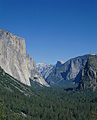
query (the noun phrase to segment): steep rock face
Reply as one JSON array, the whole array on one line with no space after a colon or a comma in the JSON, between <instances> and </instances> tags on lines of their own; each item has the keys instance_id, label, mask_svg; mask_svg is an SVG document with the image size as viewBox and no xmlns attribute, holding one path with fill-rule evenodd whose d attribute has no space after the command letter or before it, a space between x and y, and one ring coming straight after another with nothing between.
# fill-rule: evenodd
<instances>
[{"instance_id":1,"label":"steep rock face","mask_svg":"<svg viewBox=\"0 0 97 120\"><path fill-rule=\"evenodd\" d=\"M6 73L0 66L0 89L1 87L7 91L12 92L10 93L15 93L17 91L22 93L26 96L28 96L35 95L35 94L32 90L31 92L31 88L28 86L22 83L14 78L8 74L6 74ZM1 88L0 90L2 90Z\"/></svg>"},{"instance_id":2,"label":"steep rock face","mask_svg":"<svg viewBox=\"0 0 97 120\"><path fill-rule=\"evenodd\" d=\"M47 86L48 85L41 76L38 72L36 68L36 66L33 59L26 53L25 41L24 39L13 34L7 31L0 29L0 65L5 71L6 72L15 78L21 81L21 82L26 84L30 86L30 82L29 78L31 78L31 79L40 83Z\"/></svg>"},{"instance_id":3,"label":"steep rock face","mask_svg":"<svg viewBox=\"0 0 97 120\"><path fill-rule=\"evenodd\" d=\"M56 61L58 62L54 65L49 64L41 63L36 64L36 66L38 70L45 80L51 72L56 68L60 66L65 62L61 61Z\"/></svg>"},{"instance_id":4,"label":"steep rock face","mask_svg":"<svg viewBox=\"0 0 97 120\"><path fill-rule=\"evenodd\" d=\"M89 57L86 64L83 68L81 74L79 85L78 89L79 88L81 90L89 88L92 88L93 90L97 89L97 57Z\"/></svg>"},{"instance_id":5,"label":"steep rock face","mask_svg":"<svg viewBox=\"0 0 97 120\"><path fill-rule=\"evenodd\" d=\"M52 86L64 86L72 84L70 85L72 85L74 80L75 80L75 82L79 82L77 79L78 74L80 77L80 73L82 72L80 72L82 68L86 63L89 56L93 56L89 54L88 55L80 56L69 60L65 63L59 67L58 67L50 73L48 77L46 78L46 82ZM76 80L75 79L76 77Z\"/></svg>"},{"instance_id":6,"label":"steep rock face","mask_svg":"<svg viewBox=\"0 0 97 120\"><path fill-rule=\"evenodd\" d=\"M56 68L62 66L60 65L64 64L64 61L57 61L56 65L55 66Z\"/></svg>"}]
</instances>

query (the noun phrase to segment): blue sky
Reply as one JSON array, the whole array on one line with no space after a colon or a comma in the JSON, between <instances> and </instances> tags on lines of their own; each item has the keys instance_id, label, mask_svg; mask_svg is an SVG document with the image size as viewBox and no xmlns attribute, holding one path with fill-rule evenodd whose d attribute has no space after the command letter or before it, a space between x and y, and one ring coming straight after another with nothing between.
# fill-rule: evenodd
<instances>
[{"instance_id":1,"label":"blue sky","mask_svg":"<svg viewBox=\"0 0 97 120\"><path fill-rule=\"evenodd\" d=\"M97 53L97 0L0 0L0 28L3 29L7 30L21 37L25 38L27 51L34 60L37 63L42 62L51 64L55 64L57 60L61 60L66 61L71 58L82 55L94 52Z\"/></svg>"}]
</instances>

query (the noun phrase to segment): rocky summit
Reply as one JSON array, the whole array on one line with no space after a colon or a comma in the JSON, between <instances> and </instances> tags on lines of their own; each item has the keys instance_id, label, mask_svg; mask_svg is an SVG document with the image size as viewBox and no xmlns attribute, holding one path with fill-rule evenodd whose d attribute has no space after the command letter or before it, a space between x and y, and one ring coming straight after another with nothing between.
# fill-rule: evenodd
<instances>
[{"instance_id":1,"label":"rocky summit","mask_svg":"<svg viewBox=\"0 0 97 120\"><path fill-rule=\"evenodd\" d=\"M57 63L55 65L56 68L62 66L60 65L64 64L64 61L57 61Z\"/></svg>"},{"instance_id":2,"label":"rocky summit","mask_svg":"<svg viewBox=\"0 0 97 120\"><path fill-rule=\"evenodd\" d=\"M94 90L96 89L97 91L97 57L92 57L94 56L90 57L89 57L87 61L85 66L84 66L82 70L80 80L78 89L79 88L81 90L85 89L90 88Z\"/></svg>"},{"instance_id":3,"label":"rocky summit","mask_svg":"<svg viewBox=\"0 0 97 120\"><path fill-rule=\"evenodd\" d=\"M36 66L39 72L43 77L45 80L47 77L52 71L54 67L53 65L44 63L40 63L36 64Z\"/></svg>"},{"instance_id":4,"label":"rocky summit","mask_svg":"<svg viewBox=\"0 0 97 120\"><path fill-rule=\"evenodd\" d=\"M48 85L37 70L36 67L36 65L34 61L29 55L26 51L25 41L24 39L9 32L5 30L0 29L0 65L4 70L6 72L18 80L22 81L21 82L26 84L30 86L31 85L30 83L30 79L34 81L38 82L43 85L48 86Z\"/></svg>"},{"instance_id":5,"label":"rocky summit","mask_svg":"<svg viewBox=\"0 0 97 120\"><path fill-rule=\"evenodd\" d=\"M97 56L96 54L91 54L93 55L89 54L86 54L88 55L80 56L79 56L75 58L73 58L69 60L62 65L53 70L46 79L46 82L52 86L71 86L75 84L76 82L78 85L79 81L79 78L81 74L81 70L82 68L86 63L89 56Z\"/></svg>"},{"instance_id":6,"label":"rocky summit","mask_svg":"<svg viewBox=\"0 0 97 120\"><path fill-rule=\"evenodd\" d=\"M36 64L36 66L38 70L43 77L45 80L53 70L58 67L62 65L63 64L65 63L62 61L56 61L58 62L54 65L44 63L40 63Z\"/></svg>"}]
</instances>

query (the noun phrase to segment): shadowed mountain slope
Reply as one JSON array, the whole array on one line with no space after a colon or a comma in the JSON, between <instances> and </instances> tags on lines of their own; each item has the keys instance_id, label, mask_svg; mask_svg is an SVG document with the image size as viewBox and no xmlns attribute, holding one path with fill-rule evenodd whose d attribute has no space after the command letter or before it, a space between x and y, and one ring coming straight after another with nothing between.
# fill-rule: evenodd
<instances>
[{"instance_id":1,"label":"shadowed mountain slope","mask_svg":"<svg viewBox=\"0 0 97 120\"><path fill-rule=\"evenodd\" d=\"M79 85L78 89L79 88L81 90L89 88L92 88L94 91L96 89L97 91L97 57L89 57L86 64L83 68L81 74Z\"/></svg>"},{"instance_id":2,"label":"shadowed mountain slope","mask_svg":"<svg viewBox=\"0 0 97 120\"><path fill-rule=\"evenodd\" d=\"M86 54L88 55L81 56L74 58L73 58L69 60L59 67L58 67L50 73L48 77L46 78L46 82L52 86L70 86L74 84L75 83L79 83L79 78L81 74L81 70L82 68L86 63L89 56L97 56L97 55Z\"/></svg>"}]
</instances>

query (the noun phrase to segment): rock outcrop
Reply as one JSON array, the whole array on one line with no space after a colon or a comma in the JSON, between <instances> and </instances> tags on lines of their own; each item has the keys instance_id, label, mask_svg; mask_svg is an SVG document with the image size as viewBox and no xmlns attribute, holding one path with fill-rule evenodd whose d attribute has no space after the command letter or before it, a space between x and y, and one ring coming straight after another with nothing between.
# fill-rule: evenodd
<instances>
[{"instance_id":1,"label":"rock outcrop","mask_svg":"<svg viewBox=\"0 0 97 120\"><path fill-rule=\"evenodd\" d=\"M89 57L87 61L85 66L84 66L82 70L80 79L78 88L81 90L83 90L89 88L93 89L93 90L97 89L97 57Z\"/></svg>"},{"instance_id":2,"label":"rock outcrop","mask_svg":"<svg viewBox=\"0 0 97 120\"><path fill-rule=\"evenodd\" d=\"M81 70L82 68L86 63L89 56L95 56L97 55L86 54L88 55L81 56L74 58L73 58L69 60L59 67L58 67L50 73L48 77L46 78L46 82L52 86L67 86L71 85L70 86L74 84L74 82L77 83L79 83L79 78L81 74Z\"/></svg>"},{"instance_id":3,"label":"rock outcrop","mask_svg":"<svg viewBox=\"0 0 97 120\"><path fill-rule=\"evenodd\" d=\"M58 62L54 65L44 63L40 63L36 64L36 66L38 70L43 77L45 80L53 70L58 67L62 65L63 64L65 63L62 61L56 61Z\"/></svg>"},{"instance_id":4,"label":"rock outcrop","mask_svg":"<svg viewBox=\"0 0 97 120\"><path fill-rule=\"evenodd\" d=\"M64 65L64 61L57 61L56 66L55 64L55 68L60 67L63 63Z\"/></svg>"},{"instance_id":5,"label":"rock outcrop","mask_svg":"<svg viewBox=\"0 0 97 120\"><path fill-rule=\"evenodd\" d=\"M30 86L30 80L28 79L33 79L31 80L36 81L42 84L43 85L48 86L48 85L39 73L36 68L36 65L34 61L29 55L26 51L25 41L24 39L9 32L4 30L0 29L0 65L4 70L4 71L23 83L24 83Z\"/></svg>"},{"instance_id":6,"label":"rock outcrop","mask_svg":"<svg viewBox=\"0 0 97 120\"><path fill-rule=\"evenodd\" d=\"M54 67L53 65L43 63L40 63L36 64L36 66L39 72L43 77L45 80L47 77L52 71Z\"/></svg>"}]
</instances>

